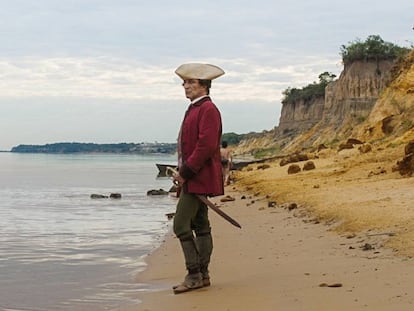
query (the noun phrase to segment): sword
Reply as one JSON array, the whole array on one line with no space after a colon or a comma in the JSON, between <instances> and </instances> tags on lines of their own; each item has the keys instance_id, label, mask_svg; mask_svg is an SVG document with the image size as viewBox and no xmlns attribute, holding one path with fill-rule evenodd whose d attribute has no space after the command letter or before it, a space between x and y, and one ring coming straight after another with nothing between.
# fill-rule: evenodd
<instances>
[{"instance_id":1,"label":"sword","mask_svg":"<svg viewBox=\"0 0 414 311\"><path fill-rule=\"evenodd\" d=\"M200 195L196 194L196 197L214 211L222 217L233 225L239 228L241 228L241 226L238 222L223 211L217 207L214 203L207 199L207 197L203 195ZM166 169L167 173L169 171L174 175L178 175L178 171L170 167L167 167Z\"/></svg>"}]
</instances>

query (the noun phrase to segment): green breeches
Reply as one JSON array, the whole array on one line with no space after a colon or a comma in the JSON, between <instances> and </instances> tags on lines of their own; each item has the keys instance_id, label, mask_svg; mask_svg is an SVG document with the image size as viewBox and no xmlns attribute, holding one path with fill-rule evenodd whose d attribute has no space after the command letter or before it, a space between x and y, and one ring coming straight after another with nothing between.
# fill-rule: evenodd
<instances>
[{"instance_id":1,"label":"green breeches","mask_svg":"<svg viewBox=\"0 0 414 311\"><path fill-rule=\"evenodd\" d=\"M197 235L204 234L212 232L211 231L210 225L208 217L208 210L207 206L198 199L195 194L190 194L181 192L177 205L176 212L174 217L174 221L173 228L175 235L180 239L184 239L189 238L193 236L193 230Z\"/></svg>"},{"instance_id":2,"label":"green breeches","mask_svg":"<svg viewBox=\"0 0 414 311\"><path fill-rule=\"evenodd\" d=\"M213 247L210 224L208 218L208 207L198 199L195 195L191 194L181 193L174 218L173 230L175 234L180 240L184 255L187 269L190 273L202 272L204 276L208 276L208 267Z\"/></svg>"}]
</instances>

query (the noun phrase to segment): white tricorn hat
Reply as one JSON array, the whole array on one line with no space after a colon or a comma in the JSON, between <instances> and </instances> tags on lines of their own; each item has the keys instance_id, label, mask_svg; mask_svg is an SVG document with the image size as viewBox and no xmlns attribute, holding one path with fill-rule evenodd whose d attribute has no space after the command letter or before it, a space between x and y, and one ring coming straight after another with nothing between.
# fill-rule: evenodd
<instances>
[{"instance_id":1,"label":"white tricorn hat","mask_svg":"<svg viewBox=\"0 0 414 311\"><path fill-rule=\"evenodd\" d=\"M209 64L195 63L187 63L189 64L184 64L178 67L175 72L181 79L186 80L191 79L212 80L219 77L225 73L222 69L214 65Z\"/></svg>"}]
</instances>

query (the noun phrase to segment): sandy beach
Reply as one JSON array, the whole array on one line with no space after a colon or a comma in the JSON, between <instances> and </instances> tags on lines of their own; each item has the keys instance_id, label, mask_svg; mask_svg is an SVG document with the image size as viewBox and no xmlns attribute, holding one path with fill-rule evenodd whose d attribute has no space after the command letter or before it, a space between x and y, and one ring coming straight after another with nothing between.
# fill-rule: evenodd
<instances>
[{"instance_id":1,"label":"sandy beach","mask_svg":"<svg viewBox=\"0 0 414 311\"><path fill-rule=\"evenodd\" d=\"M277 160L265 167L254 166L234 175L235 183L226 188L226 195L233 197L235 201L221 202L222 197L211 199L242 225L242 229L236 228L211 211L210 216L213 228L214 250L211 265L212 286L175 296L170 287L182 281L185 272L182 254L178 241L169 233L164 244L147 258L148 268L137 276L137 282L145 283L151 290L134 295L142 302L136 306L123 309L128 311L183 310L401 310L414 310L413 209L414 193L412 189L414 178L402 178L397 172L392 172L392 166L403 152L403 145L390 150L379 149L369 154L360 154L354 150L321 154L314 161L316 169L288 176L286 166L281 167Z\"/></svg>"}]
</instances>

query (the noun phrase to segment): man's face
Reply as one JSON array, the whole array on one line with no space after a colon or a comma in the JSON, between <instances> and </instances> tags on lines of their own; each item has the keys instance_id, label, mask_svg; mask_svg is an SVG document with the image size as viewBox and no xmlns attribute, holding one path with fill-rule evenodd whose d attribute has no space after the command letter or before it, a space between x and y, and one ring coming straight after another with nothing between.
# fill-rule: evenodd
<instances>
[{"instance_id":1,"label":"man's face","mask_svg":"<svg viewBox=\"0 0 414 311\"><path fill-rule=\"evenodd\" d=\"M182 84L184 88L186 97L190 99L191 101L195 99L204 95L207 95L207 91L205 86L200 85L199 80L195 79L187 79L189 80L184 80L183 84Z\"/></svg>"}]
</instances>

